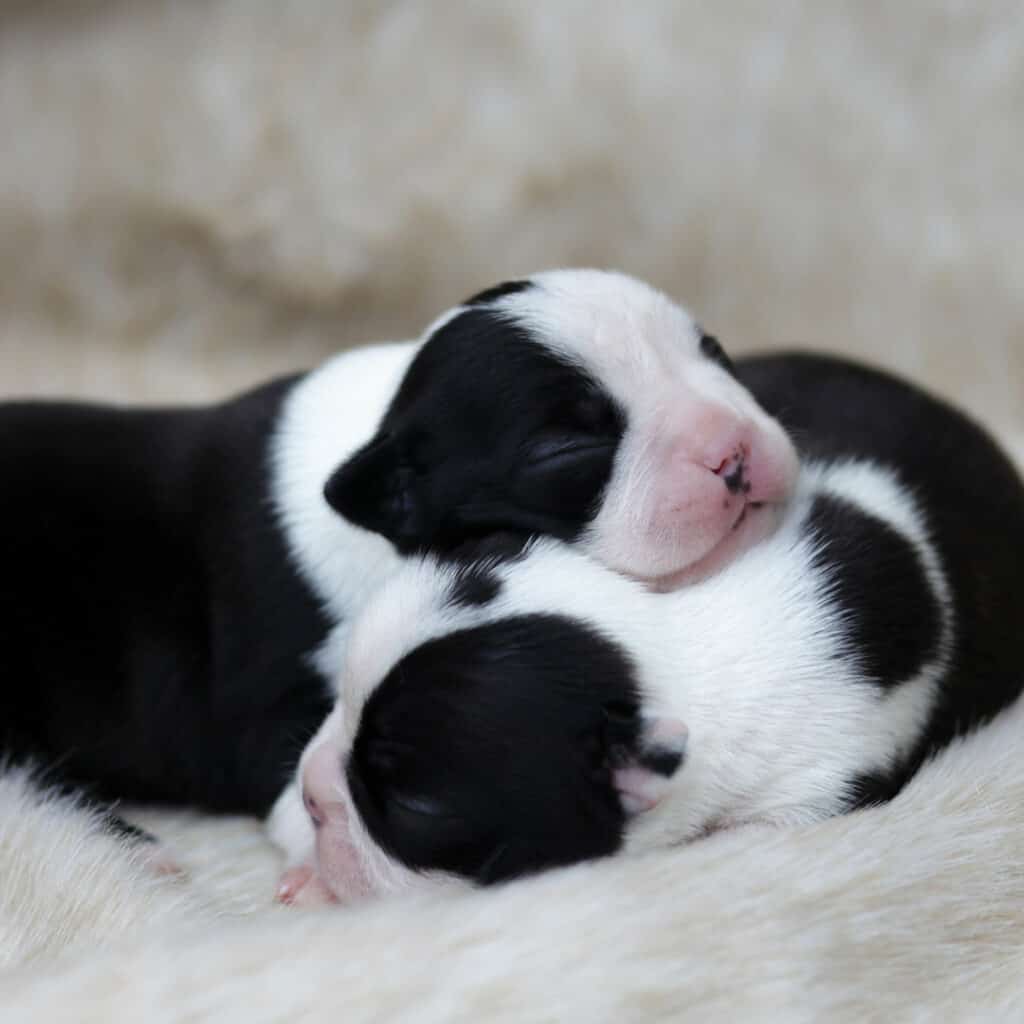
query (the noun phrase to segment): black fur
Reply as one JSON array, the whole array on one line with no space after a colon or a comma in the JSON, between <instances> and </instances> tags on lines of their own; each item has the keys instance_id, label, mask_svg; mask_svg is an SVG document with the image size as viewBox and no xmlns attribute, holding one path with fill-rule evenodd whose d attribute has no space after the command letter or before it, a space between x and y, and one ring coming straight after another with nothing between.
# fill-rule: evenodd
<instances>
[{"instance_id":1,"label":"black fur","mask_svg":"<svg viewBox=\"0 0 1024 1024\"><path fill-rule=\"evenodd\" d=\"M497 575L488 570L487 566L479 563L469 563L458 575L449 595L448 602L453 606L481 606L490 603L500 592L502 584Z\"/></svg>"},{"instance_id":2,"label":"black fur","mask_svg":"<svg viewBox=\"0 0 1024 1024\"><path fill-rule=\"evenodd\" d=\"M847 796L849 809L851 810L880 805L895 797L909 778L911 773L905 769L900 771L878 772L871 772L858 775L849 783Z\"/></svg>"},{"instance_id":3,"label":"black fur","mask_svg":"<svg viewBox=\"0 0 1024 1024\"><path fill-rule=\"evenodd\" d=\"M488 305L503 297L525 291L534 286L529 280L511 280L492 286L477 293L465 301L462 305L471 306Z\"/></svg>"},{"instance_id":4,"label":"black fur","mask_svg":"<svg viewBox=\"0 0 1024 1024\"><path fill-rule=\"evenodd\" d=\"M404 553L424 549L445 552L476 536L503 530L573 540L596 513L626 424L623 412L594 382L535 343L526 330L485 307L465 310L438 330L415 357L375 436L332 476L325 489L326 498L338 512L359 525L385 535Z\"/></svg>"},{"instance_id":5,"label":"black fur","mask_svg":"<svg viewBox=\"0 0 1024 1024\"><path fill-rule=\"evenodd\" d=\"M911 679L937 652L941 631L941 611L919 558L911 544L888 524L865 513L863 509L831 496L817 496L807 522L821 544L814 561L830 578L830 593L847 624L851 649L847 656L857 660L865 676L887 689Z\"/></svg>"},{"instance_id":6,"label":"black fur","mask_svg":"<svg viewBox=\"0 0 1024 1024\"><path fill-rule=\"evenodd\" d=\"M291 381L282 381L225 404L192 410L130 411L76 404L14 403L0 407L0 473L5 501L0 516L0 624L5 640L1 749L13 757L31 756L68 781L87 783L99 797L189 803L215 810L265 812L290 776L299 753L331 704L325 688L304 659L328 628L315 600L292 567L268 502L267 443Z\"/></svg>"},{"instance_id":7,"label":"black fur","mask_svg":"<svg viewBox=\"0 0 1024 1024\"><path fill-rule=\"evenodd\" d=\"M346 772L356 806L373 839L409 867L447 871L483 884L614 852L621 843L625 818L611 780L612 768L640 754L639 700L632 667L619 647L576 623L553 616L529 615L454 633L425 643L401 660L368 698Z\"/></svg>"}]
</instances>

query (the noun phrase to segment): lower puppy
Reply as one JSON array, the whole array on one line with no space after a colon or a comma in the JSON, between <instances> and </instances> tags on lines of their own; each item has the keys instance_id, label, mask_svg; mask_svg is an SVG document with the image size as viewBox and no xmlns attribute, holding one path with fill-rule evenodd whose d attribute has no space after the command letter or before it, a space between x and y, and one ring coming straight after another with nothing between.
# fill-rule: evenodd
<instances>
[{"instance_id":1,"label":"lower puppy","mask_svg":"<svg viewBox=\"0 0 1024 1024\"><path fill-rule=\"evenodd\" d=\"M724 827L811 821L892 797L929 754L1014 700L1023 683L1015 639L1021 623L1015 567L1024 551L1024 487L987 437L958 413L892 378L833 360L789 357L748 363L746 373L764 407L784 417L810 456L774 534L715 575L665 594L615 574L554 541L537 542L516 558L453 566L422 559L393 578L354 626L338 704L304 754L299 777L308 822L302 821L296 799L280 801L272 824L297 865L285 876L282 898L354 900L411 886L456 882L487 884L618 851L685 842Z\"/></svg>"}]
</instances>

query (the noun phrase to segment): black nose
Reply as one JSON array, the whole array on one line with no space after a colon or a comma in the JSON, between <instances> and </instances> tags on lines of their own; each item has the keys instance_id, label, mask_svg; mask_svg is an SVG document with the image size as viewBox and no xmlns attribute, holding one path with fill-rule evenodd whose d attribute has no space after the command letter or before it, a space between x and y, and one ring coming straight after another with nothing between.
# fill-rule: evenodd
<instances>
[{"instance_id":1,"label":"black nose","mask_svg":"<svg viewBox=\"0 0 1024 1024\"><path fill-rule=\"evenodd\" d=\"M722 478L727 490L732 494L737 494L742 491L746 493L750 491L750 485L746 478L746 468L744 460L741 457L734 461Z\"/></svg>"}]
</instances>

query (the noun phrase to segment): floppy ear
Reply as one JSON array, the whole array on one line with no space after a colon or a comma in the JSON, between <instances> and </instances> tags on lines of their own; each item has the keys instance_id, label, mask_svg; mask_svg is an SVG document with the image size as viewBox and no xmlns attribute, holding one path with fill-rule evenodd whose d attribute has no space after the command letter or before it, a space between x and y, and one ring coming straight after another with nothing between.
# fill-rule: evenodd
<instances>
[{"instance_id":1,"label":"floppy ear","mask_svg":"<svg viewBox=\"0 0 1024 1024\"><path fill-rule=\"evenodd\" d=\"M415 543L419 538L422 527L421 500L415 472L405 461L400 445L392 436L384 435L373 439L344 463L331 475L324 488L324 495L329 505L338 513L357 525L386 537L397 545Z\"/></svg>"},{"instance_id":2,"label":"floppy ear","mask_svg":"<svg viewBox=\"0 0 1024 1024\"><path fill-rule=\"evenodd\" d=\"M684 762L688 731L682 720L669 717L639 716L639 729L634 732L634 742L628 746L616 743L610 746L608 753L612 784L619 797L623 809L630 817L654 808L668 793L672 778Z\"/></svg>"}]
</instances>

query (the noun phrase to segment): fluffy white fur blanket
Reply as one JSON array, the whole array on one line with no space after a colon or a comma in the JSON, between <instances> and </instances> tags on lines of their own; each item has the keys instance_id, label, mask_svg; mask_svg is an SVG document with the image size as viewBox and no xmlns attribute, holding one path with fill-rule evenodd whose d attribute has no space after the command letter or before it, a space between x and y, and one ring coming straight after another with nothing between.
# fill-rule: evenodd
<instances>
[{"instance_id":1,"label":"fluffy white fur blanket","mask_svg":"<svg viewBox=\"0 0 1024 1024\"><path fill-rule=\"evenodd\" d=\"M276 863L252 821L211 822L183 815L145 815L142 820L169 838L189 869L188 880L154 881L109 841L92 833L86 816L28 799L23 778L9 775L0 786L0 815L20 821L3 839L2 947L8 970L0 983L0 1015L6 1024L23 1021L336 1021L717 1020L849 1021L1019 1019L1024 1012L1024 766L1019 755L1024 706L1017 706L985 730L941 755L890 805L794 831L741 830L658 855L583 865L491 891L383 903L353 911L292 911L270 906Z\"/></svg>"}]
</instances>

